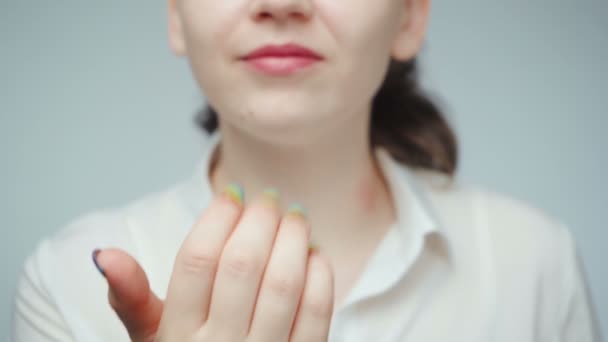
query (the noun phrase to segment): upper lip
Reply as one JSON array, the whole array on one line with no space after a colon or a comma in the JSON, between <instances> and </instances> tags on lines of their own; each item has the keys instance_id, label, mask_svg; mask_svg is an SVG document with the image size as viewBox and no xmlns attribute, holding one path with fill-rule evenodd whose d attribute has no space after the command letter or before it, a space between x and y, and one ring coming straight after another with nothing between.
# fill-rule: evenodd
<instances>
[{"instance_id":1,"label":"upper lip","mask_svg":"<svg viewBox=\"0 0 608 342\"><path fill-rule=\"evenodd\" d=\"M288 44L276 45L265 45L258 48L254 50L241 58L244 59L249 59L265 57L306 57L310 58L321 59L320 55L311 49L305 47L294 43L286 43Z\"/></svg>"}]
</instances>

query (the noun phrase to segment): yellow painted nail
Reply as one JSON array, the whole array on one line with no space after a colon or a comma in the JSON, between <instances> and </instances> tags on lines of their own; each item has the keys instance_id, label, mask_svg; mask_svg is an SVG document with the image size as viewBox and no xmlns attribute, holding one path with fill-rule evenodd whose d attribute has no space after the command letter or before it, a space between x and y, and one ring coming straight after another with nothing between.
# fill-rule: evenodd
<instances>
[{"instance_id":1,"label":"yellow painted nail","mask_svg":"<svg viewBox=\"0 0 608 342\"><path fill-rule=\"evenodd\" d=\"M242 186L235 182L232 183L231 183L223 190L223 194L230 198L231 200L240 206L243 206L244 200L244 192Z\"/></svg>"},{"instance_id":2,"label":"yellow painted nail","mask_svg":"<svg viewBox=\"0 0 608 342\"><path fill-rule=\"evenodd\" d=\"M280 203L280 195L279 191L275 188L266 188L263 192L262 194L264 201L268 204L272 206L278 207Z\"/></svg>"}]
</instances>

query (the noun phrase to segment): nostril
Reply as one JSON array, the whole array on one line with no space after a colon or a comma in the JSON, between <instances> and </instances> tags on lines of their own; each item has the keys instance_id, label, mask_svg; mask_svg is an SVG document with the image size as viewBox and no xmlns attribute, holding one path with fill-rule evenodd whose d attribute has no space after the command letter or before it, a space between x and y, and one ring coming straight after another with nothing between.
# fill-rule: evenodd
<instances>
[{"instance_id":1,"label":"nostril","mask_svg":"<svg viewBox=\"0 0 608 342\"><path fill-rule=\"evenodd\" d=\"M288 18L292 18L297 20L301 20L306 18L306 14L303 13L299 11L282 12L264 11L260 11L256 16L258 20L263 20L271 18L285 20Z\"/></svg>"},{"instance_id":2,"label":"nostril","mask_svg":"<svg viewBox=\"0 0 608 342\"><path fill-rule=\"evenodd\" d=\"M257 15L257 21L261 21L263 22L268 20L272 20L273 16L274 17L271 13L267 12L264 12Z\"/></svg>"}]
</instances>

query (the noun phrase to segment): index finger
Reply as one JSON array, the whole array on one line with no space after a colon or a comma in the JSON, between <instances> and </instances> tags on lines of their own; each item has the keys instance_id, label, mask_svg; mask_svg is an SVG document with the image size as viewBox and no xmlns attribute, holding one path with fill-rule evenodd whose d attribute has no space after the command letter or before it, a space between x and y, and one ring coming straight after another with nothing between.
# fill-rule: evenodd
<instances>
[{"instance_id":1,"label":"index finger","mask_svg":"<svg viewBox=\"0 0 608 342\"><path fill-rule=\"evenodd\" d=\"M224 246L239 219L243 205L243 190L238 184L232 183L218 196L211 201L184 241L177 255L167 294L161 326L169 326L181 333L192 332L200 328L201 324L207 319L210 298L216 270Z\"/></svg>"}]
</instances>

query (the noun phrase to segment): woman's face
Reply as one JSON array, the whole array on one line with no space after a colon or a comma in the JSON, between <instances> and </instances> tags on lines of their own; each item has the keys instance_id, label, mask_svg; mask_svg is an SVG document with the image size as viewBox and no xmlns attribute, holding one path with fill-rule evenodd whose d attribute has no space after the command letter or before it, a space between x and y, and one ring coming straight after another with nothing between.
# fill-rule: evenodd
<instances>
[{"instance_id":1,"label":"woman's face","mask_svg":"<svg viewBox=\"0 0 608 342\"><path fill-rule=\"evenodd\" d=\"M209 102L220 116L220 120L258 135L279 134L293 138L297 132L324 127L342 127L356 116L369 115L371 100L382 82L391 56L403 60L414 56L423 41L428 11L428 0L169 0L169 29L170 45L176 54L187 56L195 78ZM241 58L263 45L295 43L316 51L323 58L311 66L286 75L277 76L260 72Z\"/></svg>"}]
</instances>

